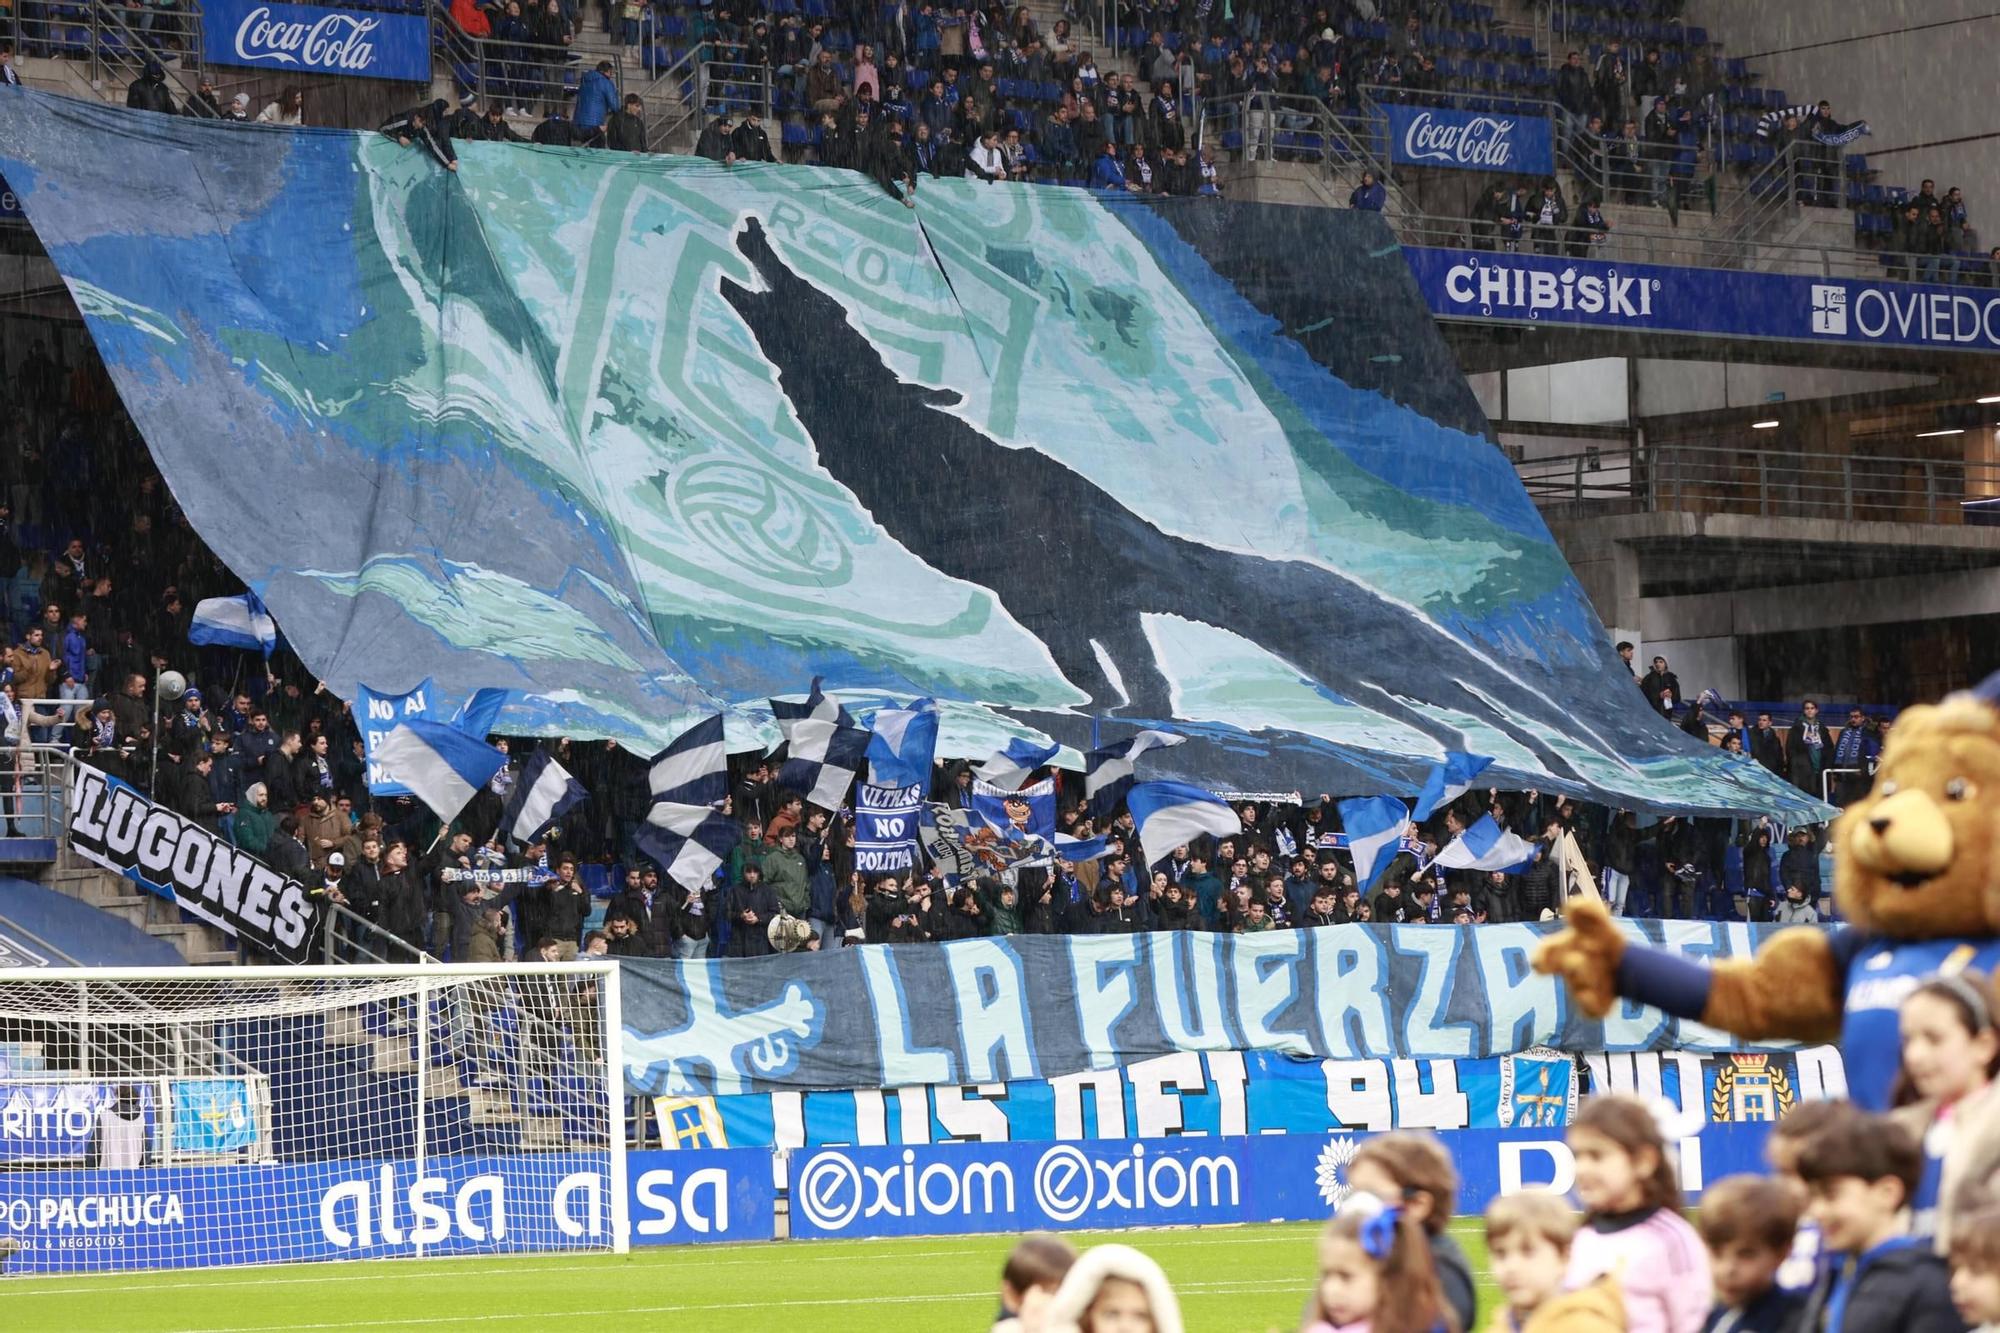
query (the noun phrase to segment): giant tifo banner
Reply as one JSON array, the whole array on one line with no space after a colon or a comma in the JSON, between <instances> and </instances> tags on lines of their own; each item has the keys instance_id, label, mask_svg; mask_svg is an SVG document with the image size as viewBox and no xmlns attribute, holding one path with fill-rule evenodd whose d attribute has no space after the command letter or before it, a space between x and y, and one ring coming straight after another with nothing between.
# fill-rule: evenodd
<instances>
[{"instance_id":1,"label":"giant tifo banner","mask_svg":"<svg viewBox=\"0 0 2000 1333\"><path fill-rule=\"evenodd\" d=\"M1708 1053L1681 1050L1575 1057L1543 1048L1489 1060L1309 1060L1263 1052L1182 1052L1103 1070L990 1084L656 1098L654 1108L658 1139L669 1148L873 1146L951 1142L1075 1141L1192 1136L1225 1137L1353 1131L1560 1128L1570 1123L1584 1092L1622 1092L1671 1103L1692 1123L1769 1123L1804 1101L1838 1098L1845 1094L1844 1066L1835 1047L1793 1051Z\"/></svg>"},{"instance_id":2,"label":"giant tifo banner","mask_svg":"<svg viewBox=\"0 0 2000 1333\"><path fill-rule=\"evenodd\" d=\"M501 682L515 690L498 730L617 739L642 754L719 708L737 746L776 741L764 699L821 675L857 711L927 693L941 702L945 754L988 754L1009 733L1088 747L1094 726L1173 725L1192 741L1149 757L1150 774L1231 790L1414 791L1446 748L1492 756L1491 780L1641 808L1819 814L1817 803L1754 765L1733 763L1651 715L1486 423L1382 220L1362 213L941 179L905 210L860 174L772 164L719 173L692 159L463 142L455 174L377 133L254 130L23 92L0 99L0 168L72 292L125 403L195 528L268 605L310 670L350 700L363 680L397 686L429 675L452 698Z\"/></svg>"},{"instance_id":3,"label":"giant tifo banner","mask_svg":"<svg viewBox=\"0 0 2000 1333\"><path fill-rule=\"evenodd\" d=\"M1386 107L1389 153L1392 163L1538 176L1554 173L1552 121L1545 115L1464 111L1447 108L1394 104Z\"/></svg>"},{"instance_id":4,"label":"giant tifo banner","mask_svg":"<svg viewBox=\"0 0 2000 1333\"><path fill-rule=\"evenodd\" d=\"M317 909L306 887L126 784L78 761L72 767L68 808L68 845L72 851L117 873L215 927L286 963L309 962L316 935Z\"/></svg>"},{"instance_id":5,"label":"giant tifo banner","mask_svg":"<svg viewBox=\"0 0 2000 1333\"><path fill-rule=\"evenodd\" d=\"M1052 1079L1180 1052L1256 1051L1332 1060L1483 1059L1549 1046L1575 1051L1738 1050L1742 1043L1698 1024L1630 1004L1600 1023L1578 1011L1557 979L1532 973L1529 956L1553 923L1487 926L1349 925L1247 935L1180 933L1072 937L1026 935L909 946L875 946L762 960L624 960L625 1085L633 1095L692 1096L783 1090L876 1088ZM1623 922L1632 938L1701 960L1745 955L1768 928L1714 922Z\"/></svg>"},{"instance_id":6,"label":"giant tifo banner","mask_svg":"<svg viewBox=\"0 0 2000 1333\"><path fill-rule=\"evenodd\" d=\"M1904 282L1711 270L1511 253L1411 247L1404 251L1429 309L1439 317L1472 320L1617 327L1624 329L1755 338L2000 351L2000 291Z\"/></svg>"},{"instance_id":7,"label":"giant tifo banner","mask_svg":"<svg viewBox=\"0 0 2000 1333\"><path fill-rule=\"evenodd\" d=\"M429 20L425 16L323 6L268 3L263 0L206 0L203 9L203 58L208 64L257 68L307 84L327 76L362 77L427 83L431 73Z\"/></svg>"}]
</instances>

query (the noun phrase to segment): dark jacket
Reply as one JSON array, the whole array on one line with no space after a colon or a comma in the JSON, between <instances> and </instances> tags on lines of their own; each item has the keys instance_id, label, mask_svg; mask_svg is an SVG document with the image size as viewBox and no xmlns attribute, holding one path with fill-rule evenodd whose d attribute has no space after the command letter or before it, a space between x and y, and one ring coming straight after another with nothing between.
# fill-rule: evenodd
<instances>
[{"instance_id":1,"label":"dark jacket","mask_svg":"<svg viewBox=\"0 0 2000 1333\"><path fill-rule=\"evenodd\" d=\"M606 124L606 146L609 150L642 153L646 151L646 134L644 120L641 115L620 110L609 117Z\"/></svg>"},{"instance_id":2,"label":"dark jacket","mask_svg":"<svg viewBox=\"0 0 2000 1333\"><path fill-rule=\"evenodd\" d=\"M1472 1271L1465 1253L1449 1233L1441 1232L1430 1237L1430 1247L1433 1264L1446 1305L1455 1314L1457 1326L1468 1331L1477 1329L1477 1300Z\"/></svg>"},{"instance_id":3,"label":"dark jacket","mask_svg":"<svg viewBox=\"0 0 2000 1333\"><path fill-rule=\"evenodd\" d=\"M717 162L726 161L734 151L734 129L725 127L722 121L718 120L701 129L695 148L696 155Z\"/></svg>"},{"instance_id":4,"label":"dark jacket","mask_svg":"<svg viewBox=\"0 0 2000 1333\"><path fill-rule=\"evenodd\" d=\"M129 108L170 114L174 112L172 93L166 84L163 67L156 61L148 61L144 73L128 87L127 104Z\"/></svg>"},{"instance_id":5,"label":"dark jacket","mask_svg":"<svg viewBox=\"0 0 2000 1333\"><path fill-rule=\"evenodd\" d=\"M649 905L643 890L627 890L621 892L613 899L606 916L621 914L631 917L639 926L640 953L645 956L664 957L670 953L673 940L679 935L679 912L674 893L663 884L654 893Z\"/></svg>"},{"instance_id":6,"label":"dark jacket","mask_svg":"<svg viewBox=\"0 0 2000 1333\"><path fill-rule=\"evenodd\" d=\"M455 167L457 159L450 137L448 110L443 99L436 99L427 105L412 108L384 122L380 128L383 134L397 140L408 140L428 153L442 167Z\"/></svg>"},{"instance_id":7,"label":"dark jacket","mask_svg":"<svg viewBox=\"0 0 2000 1333\"><path fill-rule=\"evenodd\" d=\"M760 124L753 124L747 120L736 128L731 137L732 146L738 159L743 161L770 162L775 160L767 133Z\"/></svg>"},{"instance_id":8,"label":"dark jacket","mask_svg":"<svg viewBox=\"0 0 2000 1333\"><path fill-rule=\"evenodd\" d=\"M1802 1333L1806 1299L1803 1293L1789 1292L1774 1287L1741 1309L1717 1305L1703 1326L1703 1333L1717 1333L1721 1330L1731 1333Z\"/></svg>"},{"instance_id":9,"label":"dark jacket","mask_svg":"<svg viewBox=\"0 0 2000 1333\"><path fill-rule=\"evenodd\" d=\"M1828 1308L1827 1333L1963 1333L1969 1327L1958 1315L1949 1296L1949 1273L1944 1259L1915 1238L1899 1237L1855 1258L1853 1273L1837 1275ZM1836 1326L1831 1317L1844 1304L1844 1313Z\"/></svg>"},{"instance_id":10,"label":"dark jacket","mask_svg":"<svg viewBox=\"0 0 2000 1333\"><path fill-rule=\"evenodd\" d=\"M406 867L402 872L381 876L374 888L376 903L375 920L384 930L400 939L413 949L422 949L426 920L426 908L423 881L416 872Z\"/></svg>"},{"instance_id":11,"label":"dark jacket","mask_svg":"<svg viewBox=\"0 0 2000 1333\"><path fill-rule=\"evenodd\" d=\"M191 765L184 764L171 769L164 781L166 804L177 813L211 832L219 831L217 803L212 793L208 779Z\"/></svg>"},{"instance_id":12,"label":"dark jacket","mask_svg":"<svg viewBox=\"0 0 2000 1333\"><path fill-rule=\"evenodd\" d=\"M572 122L559 113L553 113L545 118L532 134L532 142L548 146L576 146L580 140L580 132Z\"/></svg>"},{"instance_id":13,"label":"dark jacket","mask_svg":"<svg viewBox=\"0 0 2000 1333\"><path fill-rule=\"evenodd\" d=\"M768 939L768 925L779 914L779 904L775 890L767 883L752 884L738 883L727 894L726 916L731 930L724 951L724 957L761 957L775 953ZM754 914L751 921L742 920L745 910Z\"/></svg>"},{"instance_id":14,"label":"dark jacket","mask_svg":"<svg viewBox=\"0 0 2000 1333\"><path fill-rule=\"evenodd\" d=\"M539 888L536 896L540 899L538 917L542 932L562 943L576 944L579 940L584 922L593 908L590 894L579 879L574 882L574 890L563 890L560 880L551 880Z\"/></svg>"}]
</instances>

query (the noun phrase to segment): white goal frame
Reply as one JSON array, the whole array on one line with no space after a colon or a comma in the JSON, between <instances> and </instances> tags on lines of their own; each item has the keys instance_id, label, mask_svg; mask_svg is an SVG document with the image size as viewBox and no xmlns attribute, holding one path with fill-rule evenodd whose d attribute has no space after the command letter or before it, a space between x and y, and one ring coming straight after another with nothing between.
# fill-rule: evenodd
<instances>
[{"instance_id":1,"label":"white goal frame","mask_svg":"<svg viewBox=\"0 0 2000 1333\"><path fill-rule=\"evenodd\" d=\"M528 1025L539 1023L530 995L565 996L560 987L595 982L596 1015L587 1017L574 993L552 1001L577 1022L549 1030L572 1038L567 1069L588 1075L588 1094L568 1105L587 1106L601 1085L602 1099L588 1123L605 1127L604 1199L594 1201L593 1214L608 1227L608 1237L575 1248L629 1254L628 1126L619 963L606 959L558 963L0 969L0 1109L10 1085L25 1097L35 1088L144 1089L156 1116L144 1165L127 1174L137 1183L147 1174L227 1162L247 1171L271 1166L271 1080L212 1036L222 1025L294 1018L330 1053L336 1042L390 1042L394 1070L415 1092L397 1103L415 1124L412 1154L389 1149L380 1159L334 1154L323 1160L336 1164L368 1162L382 1167L382 1230L388 1233L393 1166L408 1164L422 1183L427 1160L451 1160L451 1151L432 1147L432 1096L479 1095L451 1064L434 1073L432 1030L441 1011L468 1028L498 1011L482 1010L483 982L515 983L501 992L515 1027L512 1072L528 1069ZM206 1081L241 1082L259 1129L256 1151L192 1155L171 1142L174 1085ZM7 1186L14 1186L14 1209L51 1164L30 1156L9 1159L0 1144L0 1267L7 1261ZM360 1033L359 1013L413 1001L418 1020L390 1039ZM519 1149L468 1149L469 1154L529 1164L575 1156L578 1146L528 1144L524 1127ZM24 1036L39 1029L58 1036L68 1067L36 1070L37 1044ZM172 1258L150 1263L142 1252L134 1263L97 1264L92 1272L195 1266ZM426 1257L419 1230L404 1216L408 1247L369 1258ZM349 1257L301 1254L203 1263L266 1263ZM560 1211L554 1223L566 1237L579 1237L572 1214ZM158 1005L176 994L191 1000L185 1009ZM502 1097L527 1096L501 1077ZM493 1028L473 1036L498 1051ZM509 1246L493 1253L533 1253L537 1247ZM366 1201L356 1205L361 1227L369 1226ZM281 998L275 1010L257 1001L274 993ZM350 1197L374 1186L342 1185Z\"/></svg>"}]
</instances>

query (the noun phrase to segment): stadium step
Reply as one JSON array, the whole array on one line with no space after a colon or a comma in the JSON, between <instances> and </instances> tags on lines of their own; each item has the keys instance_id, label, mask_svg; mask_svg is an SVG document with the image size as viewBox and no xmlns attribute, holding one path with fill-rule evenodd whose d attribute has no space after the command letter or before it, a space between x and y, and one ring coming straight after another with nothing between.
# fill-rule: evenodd
<instances>
[{"instance_id":1,"label":"stadium step","mask_svg":"<svg viewBox=\"0 0 2000 1333\"><path fill-rule=\"evenodd\" d=\"M194 964L235 961L236 951L233 938L203 923L183 919L180 910L172 901L144 891L132 881L68 853L62 860L46 868L37 879L43 886L100 910L173 945L185 960Z\"/></svg>"},{"instance_id":2,"label":"stadium step","mask_svg":"<svg viewBox=\"0 0 2000 1333\"><path fill-rule=\"evenodd\" d=\"M513 1104L511 1092L506 1088L496 1089L475 1086L467 1090L469 1122L475 1125L518 1124L522 1117Z\"/></svg>"},{"instance_id":3,"label":"stadium step","mask_svg":"<svg viewBox=\"0 0 2000 1333\"><path fill-rule=\"evenodd\" d=\"M371 1038L372 1048L372 1071L378 1074L401 1073L414 1073L418 1067L411 1041L407 1036L383 1036Z\"/></svg>"},{"instance_id":4,"label":"stadium step","mask_svg":"<svg viewBox=\"0 0 2000 1333\"><path fill-rule=\"evenodd\" d=\"M433 1066L423 1080L426 1097L432 1099L463 1096L466 1090L457 1068L453 1066Z\"/></svg>"},{"instance_id":5,"label":"stadium step","mask_svg":"<svg viewBox=\"0 0 2000 1333\"><path fill-rule=\"evenodd\" d=\"M347 1007L328 1014L323 1023L323 1039L326 1045L358 1045L370 1039L369 1034L365 1031L359 1008Z\"/></svg>"},{"instance_id":6,"label":"stadium step","mask_svg":"<svg viewBox=\"0 0 2000 1333\"><path fill-rule=\"evenodd\" d=\"M539 1150L559 1149L565 1146L564 1120L560 1117L544 1116L529 1116L523 1121L521 1131L521 1145L524 1149Z\"/></svg>"}]
</instances>

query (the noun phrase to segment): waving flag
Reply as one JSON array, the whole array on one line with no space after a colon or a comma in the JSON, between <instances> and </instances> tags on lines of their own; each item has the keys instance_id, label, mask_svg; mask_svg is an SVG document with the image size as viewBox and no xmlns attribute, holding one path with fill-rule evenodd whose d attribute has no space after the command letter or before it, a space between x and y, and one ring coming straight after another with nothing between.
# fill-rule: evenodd
<instances>
[{"instance_id":1,"label":"waving flag","mask_svg":"<svg viewBox=\"0 0 2000 1333\"><path fill-rule=\"evenodd\" d=\"M396 773L397 779L447 824L451 822L506 762L506 754L482 740L468 735L449 724L414 718L397 724L377 746L376 753L381 762Z\"/></svg>"},{"instance_id":2,"label":"waving flag","mask_svg":"<svg viewBox=\"0 0 2000 1333\"><path fill-rule=\"evenodd\" d=\"M940 721L936 702L927 698L917 700L906 708L878 710L871 720L872 733L866 752L869 768L869 781L876 786L892 788L929 787Z\"/></svg>"},{"instance_id":3,"label":"waving flag","mask_svg":"<svg viewBox=\"0 0 2000 1333\"><path fill-rule=\"evenodd\" d=\"M189 643L199 646L216 646L261 651L267 659L276 647L277 633L275 622L255 593L247 591L237 596L203 599L195 607L189 633Z\"/></svg>"},{"instance_id":4,"label":"waving flag","mask_svg":"<svg viewBox=\"0 0 2000 1333\"><path fill-rule=\"evenodd\" d=\"M501 828L515 843L523 846L535 842L568 811L588 797L586 790L545 750L538 750L531 756L515 786L501 821Z\"/></svg>"},{"instance_id":5,"label":"waving flag","mask_svg":"<svg viewBox=\"0 0 2000 1333\"><path fill-rule=\"evenodd\" d=\"M637 849L658 864L666 875L690 891L699 891L714 875L741 839L741 827L736 820L708 807L657 801L633 836Z\"/></svg>"},{"instance_id":6,"label":"waving flag","mask_svg":"<svg viewBox=\"0 0 2000 1333\"><path fill-rule=\"evenodd\" d=\"M1474 779L1494 761L1489 757L1447 750L1442 762L1433 768L1417 798L1411 817L1419 821L1429 818L1438 808L1449 804L1471 789Z\"/></svg>"},{"instance_id":7,"label":"waving flag","mask_svg":"<svg viewBox=\"0 0 2000 1333\"><path fill-rule=\"evenodd\" d=\"M1205 833L1225 838L1242 833L1241 821L1234 810L1219 796L1193 786L1169 781L1134 785L1127 794L1127 807L1133 816L1148 867L1156 865L1178 847Z\"/></svg>"},{"instance_id":8,"label":"waving flag","mask_svg":"<svg viewBox=\"0 0 2000 1333\"><path fill-rule=\"evenodd\" d=\"M1018 789L1035 770L1047 764L1061 750L1058 744L1041 745L1019 738L1009 740L1004 749L973 769L980 779L1007 792Z\"/></svg>"},{"instance_id":9,"label":"waving flag","mask_svg":"<svg viewBox=\"0 0 2000 1333\"><path fill-rule=\"evenodd\" d=\"M814 676L811 682L807 702L800 704L774 698L769 700L775 722L787 745L793 744L795 731L799 724L810 721L833 723L845 726L855 726L855 720L841 704L823 694L822 677Z\"/></svg>"},{"instance_id":10,"label":"waving flag","mask_svg":"<svg viewBox=\"0 0 2000 1333\"><path fill-rule=\"evenodd\" d=\"M727 793L727 766L723 717L719 713L686 730L649 762L648 787L653 802L707 808L719 805Z\"/></svg>"},{"instance_id":11,"label":"waving flag","mask_svg":"<svg viewBox=\"0 0 2000 1333\"><path fill-rule=\"evenodd\" d=\"M838 721L815 718L796 721L789 744L789 755L776 778L781 787L800 793L808 803L829 810L838 809L845 799L849 789L859 775L865 759L870 732Z\"/></svg>"},{"instance_id":12,"label":"waving flag","mask_svg":"<svg viewBox=\"0 0 2000 1333\"><path fill-rule=\"evenodd\" d=\"M1340 801L1338 808L1343 825L1348 849L1353 859L1358 883L1365 894L1402 847L1404 832L1410 821L1410 812L1400 798L1381 796Z\"/></svg>"},{"instance_id":13,"label":"waving flag","mask_svg":"<svg viewBox=\"0 0 2000 1333\"><path fill-rule=\"evenodd\" d=\"M1433 863L1447 868L1513 872L1524 869L1536 859L1537 851L1535 845L1500 827L1491 815L1487 813L1439 852Z\"/></svg>"},{"instance_id":14,"label":"waving flag","mask_svg":"<svg viewBox=\"0 0 2000 1333\"><path fill-rule=\"evenodd\" d=\"M482 740L496 729L499 714L511 692L504 688L487 687L475 691L456 712L451 720L452 725L466 734Z\"/></svg>"},{"instance_id":15,"label":"waving flag","mask_svg":"<svg viewBox=\"0 0 2000 1333\"><path fill-rule=\"evenodd\" d=\"M1084 794L1093 815L1107 815L1125 796L1133 784L1136 760L1148 750L1179 745L1185 741L1185 737L1161 730L1147 729L1116 745L1087 752Z\"/></svg>"}]
</instances>

